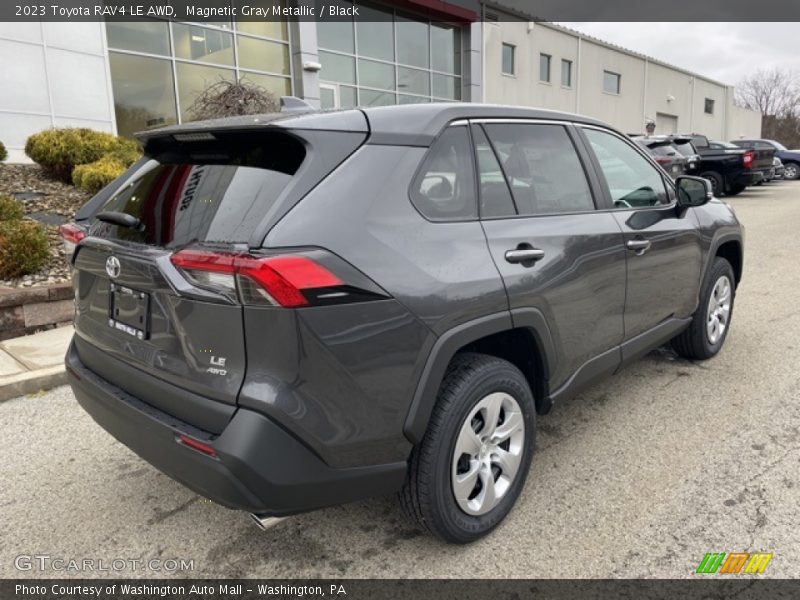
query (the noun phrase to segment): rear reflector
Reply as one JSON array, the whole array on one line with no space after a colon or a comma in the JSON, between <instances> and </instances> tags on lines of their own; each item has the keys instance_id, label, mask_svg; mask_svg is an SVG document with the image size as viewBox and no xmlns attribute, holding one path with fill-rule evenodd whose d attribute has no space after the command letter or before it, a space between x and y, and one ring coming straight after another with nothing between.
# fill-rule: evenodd
<instances>
[{"instance_id":1,"label":"rear reflector","mask_svg":"<svg viewBox=\"0 0 800 600\"><path fill-rule=\"evenodd\" d=\"M255 283L264 293L261 297L269 303L286 307L296 307L309 305L308 301L302 292L303 290L333 287L344 284L337 276L306 256L280 256L260 258L244 255L237 255L204 251L184 250L172 255L171 261L175 266L185 271L190 278L198 283L204 281L212 283L214 278L199 275L203 273L214 273L234 275L239 278L240 288L247 288L247 292L242 300L247 303L257 297L249 291L252 286L242 280L243 278Z\"/></svg>"},{"instance_id":2,"label":"rear reflector","mask_svg":"<svg viewBox=\"0 0 800 600\"><path fill-rule=\"evenodd\" d=\"M216 451L212 446L185 435L180 435L176 441L181 444L191 448L208 456L213 457L217 457Z\"/></svg>"}]
</instances>

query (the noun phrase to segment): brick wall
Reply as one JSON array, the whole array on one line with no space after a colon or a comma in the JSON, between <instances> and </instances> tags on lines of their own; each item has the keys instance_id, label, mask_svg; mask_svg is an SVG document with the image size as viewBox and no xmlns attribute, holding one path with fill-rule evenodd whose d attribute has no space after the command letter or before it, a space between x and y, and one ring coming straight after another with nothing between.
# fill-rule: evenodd
<instances>
[{"instance_id":1,"label":"brick wall","mask_svg":"<svg viewBox=\"0 0 800 600\"><path fill-rule=\"evenodd\" d=\"M73 319L74 310L73 293L71 283L62 283L47 287L23 288L0 288L0 341L50 328L57 324L69 322Z\"/></svg>"}]
</instances>

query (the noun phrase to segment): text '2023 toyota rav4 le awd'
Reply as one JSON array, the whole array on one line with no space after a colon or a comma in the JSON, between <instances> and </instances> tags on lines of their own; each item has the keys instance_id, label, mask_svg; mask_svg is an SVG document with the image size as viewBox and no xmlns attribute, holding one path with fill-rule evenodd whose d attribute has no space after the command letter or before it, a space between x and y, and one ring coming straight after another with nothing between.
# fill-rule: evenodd
<instances>
[{"instance_id":1,"label":"text '2023 toyota rav4 le awd'","mask_svg":"<svg viewBox=\"0 0 800 600\"><path fill-rule=\"evenodd\" d=\"M673 182L635 143L601 123L570 114L475 104L435 104L327 112L295 112L184 125L141 134L146 157L86 205L67 232L77 243L72 260L76 302L75 335L66 360L76 398L100 425L160 470L217 503L251 512L261 520L398 491L403 509L428 530L450 542L468 542L486 534L501 522L521 493L534 449L535 419L557 402L670 339L681 355L702 360L718 353L729 331L735 291L742 273L742 230L729 206L712 198L707 180L688 177Z\"/></svg>"}]
</instances>

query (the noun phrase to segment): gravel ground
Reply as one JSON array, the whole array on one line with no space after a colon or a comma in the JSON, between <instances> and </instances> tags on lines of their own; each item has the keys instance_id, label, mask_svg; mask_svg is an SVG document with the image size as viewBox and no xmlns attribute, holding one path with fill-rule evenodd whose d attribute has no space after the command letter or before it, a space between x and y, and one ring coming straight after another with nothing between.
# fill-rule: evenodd
<instances>
[{"instance_id":1,"label":"gravel ground","mask_svg":"<svg viewBox=\"0 0 800 600\"><path fill-rule=\"evenodd\" d=\"M40 271L16 280L0 280L0 287L29 287L69 281L69 272L57 226L72 219L77 209L91 197L71 185L49 178L38 165L0 164L0 195L13 195L24 207L26 216L42 223L47 231L50 242L51 259Z\"/></svg>"},{"instance_id":2,"label":"gravel ground","mask_svg":"<svg viewBox=\"0 0 800 600\"><path fill-rule=\"evenodd\" d=\"M193 559L194 569L177 575L212 577L671 577L691 577L706 552L767 551L775 555L764 577L800 577L800 315L797 304L800 276L796 253L800 210L800 182L784 182L750 190L730 200L747 229L745 270L726 347L717 358L703 363L686 362L663 348L538 420L539 445L523 496L505 523L486 539L466 547L447 546L418 533L403 520L391 499L375 499L290 518L267 532L258 531L245 515L207 502L147 465L105 433L76 404L68 387L0 404L4 433L0 440L4 464L0 474L0 577L38 577L82 574L34 570L21 572L13 566L15 556L41 554L69 559ZM140 577L176 574L130 569L110 574Z\"/></svg>"}]
</instances>

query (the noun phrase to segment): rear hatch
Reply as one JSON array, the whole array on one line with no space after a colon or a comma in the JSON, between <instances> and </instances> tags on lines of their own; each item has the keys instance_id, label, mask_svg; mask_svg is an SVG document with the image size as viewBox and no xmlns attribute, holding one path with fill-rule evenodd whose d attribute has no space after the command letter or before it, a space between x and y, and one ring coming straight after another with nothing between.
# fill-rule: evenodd
<instances>
[{"instance_id":1,"label":"rear hatch","mask_svg":"<svg viewBox=\"0 0 800 600\"><path fill-rule=\"evenodd\" d=\"M290 131L276 126L255 131L181 132L147 140L147 160L88 219L88 236L77 246L73 259L73 281L76 292L76 349L83 363L97 374L164 411L204 430L219 433L235 409L237 396L246 372L243 310L234 276L217 267L200 272L185 268L186 257L245 257L262 241L271 221L276 219L362 142L366 133ZM325 141L338 149L321 155L311 150L313 142L326 134L338 139ZM160 380L154 388L152 377Z\"/></svg>"}]
</instances>

